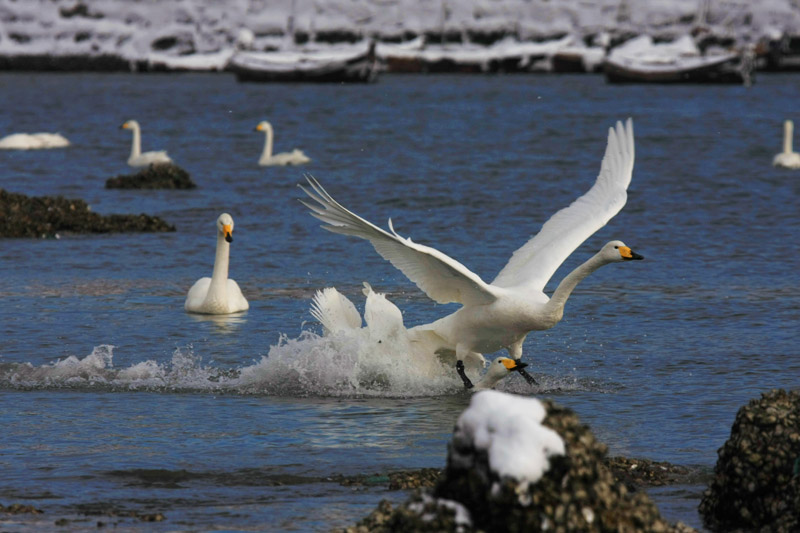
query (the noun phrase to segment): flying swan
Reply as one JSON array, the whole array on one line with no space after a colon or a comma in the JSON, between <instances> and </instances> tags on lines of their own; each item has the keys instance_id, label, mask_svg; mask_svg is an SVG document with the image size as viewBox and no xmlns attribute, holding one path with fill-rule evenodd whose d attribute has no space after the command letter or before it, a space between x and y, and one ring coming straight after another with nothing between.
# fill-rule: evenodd
<instances>
[{"instance_id":1,"label":"flying swan","mask_svg":"<svg viewBox=\"0 0 800 533\"><path fill-rule=\"evenodd\" d=\"M512 360L520 360L524 340L530 331L550 329L561 320L566 301L579 282L605 264L643 259L622 242L615 240L604 245L600 251L565 277L550 298L542 290L556 270L577 247L618 213L625 204L634 162L633 122L629 118L625 125L619 122L609 130L607 145L597 180L590 190L567 207L554 214L542 227L539 233L516 251L492 283L488 284L462 264L434 248L415 243L396 234L389 219L389 233L348 210L331 197L314 177L306 176L310 188L298 185L315 203L301 200L314 216L325 223L324 230L368 239L379 254L401 271L433 300L439 303L459 303L463 306L453 313L432 323L412 328L409 332L413 342L425 343L431 352L444 357L454 355L456 360L471 366L485 366L484 354L506 348Z\"/></svg>"},{"instance_id":2,"label":"flying swan","mask_svg":"<svg viewBox=\"0 0 800 533\"><path fill-rule=\"evenodd\" d=\"M784 124L783 152L776 155L773 160L773 166L794 169L800 168L800 154L793 151L793 121L787 119Z\"/></svg>"},{"instance_id":3,"label":"flying swan","mask_svg":"<svg viewBox=\"0 0 800 533\"><path fill-rule=\"evenodd\" d=\"M0 149L28 150L31 149L41 149L60 148L69 146L71 142L59 133L36 133L32 134L16 133L0 139Z\"/></svg>"},{"instance_id":4,"label":"flying swan","mask_svg":"<svg viewBox=\"0 0 800 533\"><path fill-rule=\"evenodd\" d=\"M273 129L270 123L266 121L262 121L256 126L255 131L265 132L265 143L263 151L258 163L260 166L276 166L297 165L307 163L311 161L301 150L295 149L291 152L278 153L273 155L273 142L274 136Z\"/></svg>"},{"instance_id":5,"label":"flying swan","mask_svg":"<svg viewBox=\"0 0 800 533\"><path fill-rule=\"evenodd\" d=\"M195 282L189 291L185 303L185 310L192 313L211 314L229 314L247 310L249 305L235 280L228 278L230 245L234 226L234 222L230 214L224 213L217 218L217 244L215 261L211 278L204 277Z\"/></svg>"},{"instance_id":6,"label":"flying swan","mask_svg":"<svg viewBox=\"0 0 800 533\"><path fill-rule=\"evenodd\" d=\"M141 131L139 123L134 120L128 120L119 127L122 129L129 129L133 131L133 135L131 151L130 155L127 161L128 165L132 167L141 167L148 166L152 164L164 164L172 162L166 151L159 151L141 152Z\"/></svg>"}]
</instances>

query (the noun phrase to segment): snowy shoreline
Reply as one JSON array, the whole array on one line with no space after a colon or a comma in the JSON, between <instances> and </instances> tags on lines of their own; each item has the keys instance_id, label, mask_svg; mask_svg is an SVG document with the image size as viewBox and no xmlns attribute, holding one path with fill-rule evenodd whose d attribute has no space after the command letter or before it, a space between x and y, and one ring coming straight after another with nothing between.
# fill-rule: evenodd
<instances>
[{"instance_id":1,"label":"snowy shoreline","mask_svg":"<svg viewBox=\"0 0 800 533\"><path fill-rule=\"evenodd\" d=\"M387 49L401 47L423 38L431 50L447 49L464 54L479 54L505 43L531 47L572 36L575 46L593 44L607 48L637 35L649 34L657 41L668 41L689 34L738 47L763 43L785 36L800 36L800 7L787 0L770 0L752 4L737 0L723 2L707 0L649 0L635 3L624 0L566 0L556 5L544 1L500 0L491 3L445 1L419 4L410 0L363 0L359 2L294 0L236 0L224 3L213 0L190 0L174 3L127 2L123 0L0 0L0 70L81 71L223 71L238 47L261 51L352 46L359 41L373 40Z\"/></svg>"}]
</instances>

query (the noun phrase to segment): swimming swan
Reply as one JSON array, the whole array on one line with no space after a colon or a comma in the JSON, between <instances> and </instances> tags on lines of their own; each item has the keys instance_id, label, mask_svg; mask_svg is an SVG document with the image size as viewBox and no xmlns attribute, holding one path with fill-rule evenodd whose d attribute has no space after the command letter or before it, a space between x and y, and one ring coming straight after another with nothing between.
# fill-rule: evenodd
<instances>
[{"instance_id":1,"label":"swimming swan","mask_svg":"<svg viewBox=\"0 0 800 533\"><path fill-rule=\"evenodd\" d=\"M483 354L506 348L514 361L521 359L523 342L530 331L550 329L561 320L566 300L579 282L601 266L611 263L643 259L621 241L611 241L587 261L567 275L549 299L543 290L548 280L567 257L585 240L608 222L625 204L634 162L633 122L629 118L625 126L619 122L609 130L608 141L598 178L590 190L570 205L554 214L542 227L539 233L516 251L492 283L488 284L459 262L434 248L418 244L396 234L389 219L389 233L348 210L331 197L315 178L306 176L310 188L298 185L315 203L300 200L314 216L327 224L323 228L335 233L355 236L369 240L380 255L400 270L433 300L439 303L459 302L463 306L455 312L430 324L415 327L408 331L413 342L425 343L430 351L446 358L451 355L469 365L485 365Z\"/></svg>"},{"instance_id":2,"label":"swimming swan","mask_svg":"<svg viewBox=\"0 0 800 533\"><path fill-rule=\"evenodd\" d=\"M249 305L235 280L228 278L230 244L233 240L232 235L234 224L232 217L228 213L224 213L217 218L217 248L212 277L204 277L200 279L190 288L185 303L185 310L192 313L213 314L229 314L247 310Z\"/></svg>"},{"instance_id":3,"label":"swimming swan","mask_svg":"<svg viewBox=\"0 0 800 533\"><path fill-rule=\"evenodd\" d=\"M119 127L122 129L129 129L133 131L133 136L131 152L127 162L130 167L139 167L148 166L152 164L163 164L172 162L166 151L159 151L141 152L141 131L138 122L134 120L128 120Z\"/></svg>"},{"instance_id":4,"label":"swimming swan","mask_svg":"<svg viewBox=\"0 0 800 533\"><path fill-rule=\"evenodd\" d=\"M65 137L58 133L36 133L32 134L16 133L0 139L0 149L14 149L18 150L39 149L60 148L69 146L70 142Z\"/></svg>"},{"instance_id":5,"label":"swimming swan","mask_svg":"<svg viewBox=\"0 0 800 533\"><path fill-rule=\"evenodd\" d=\"M266 121L262 121L256 126L255 131L260 131L265 132L265 143L263 151L258 164L262 166L274 166L297 165L307 163L311 161L301 150L295 149L291 152L273 154L273 140L274 136L273 129L270 123Z\"/></svg>"},{"instance_id":6,"label":"swimming swan","mask_svg":"<svg viewBox=\"0 0 800 533\"><path fill-rule=\"evenodd\" d=\"M800 154L793 152L793 121L787 119L784 123L784 128L783 151L775 156L773 160L773 166L795 169L800 168Z\"/></svg>"}]
</instances>

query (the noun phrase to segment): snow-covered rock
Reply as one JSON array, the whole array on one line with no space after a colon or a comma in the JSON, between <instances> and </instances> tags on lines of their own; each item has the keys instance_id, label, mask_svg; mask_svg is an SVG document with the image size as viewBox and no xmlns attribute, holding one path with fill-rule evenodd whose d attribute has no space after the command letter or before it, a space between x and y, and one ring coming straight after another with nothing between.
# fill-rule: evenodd
<instances>
[{"instance_id":1,"label":"snow-covered rock","mask_svg":"<svg viewBox=\"0 0 800 533\"><path fill-rule=\"evenodd\" d=\"M546 412L541 402L535 398L527 398L492 390L486 390L474 394L467 410L462 413L456 424L451 451L451 464L467 461L467 467L471 459L461 457L458 450L467 449L470 455L477 451L486 453L489 467L498 477L508 477L524 484L537 482L548 469L551 456L565 455L564 442L556 432L542 425Z\"/></svg>"}]
</instances>

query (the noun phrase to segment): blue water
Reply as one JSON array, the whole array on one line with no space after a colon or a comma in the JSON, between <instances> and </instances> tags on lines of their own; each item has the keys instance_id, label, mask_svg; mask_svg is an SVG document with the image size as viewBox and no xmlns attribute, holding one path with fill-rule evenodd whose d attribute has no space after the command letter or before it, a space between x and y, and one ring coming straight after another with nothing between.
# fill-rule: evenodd
<instances>
[{"instance_id":1,"label":"blue water","mask_svg":"<svg viewBox=\"0 0 800 533\"><path fill-rule=\"evenodd\" d=\"M523 355L541 386L531 389L516 375L500 385L504 390L553 398L576 411L614 453L712 469L739 406L771 387L797 388L800 369L797 347L800 310L800 173L772 168L770 159L781 147L782 120L796 117L798 75L762 75L752 88L607 86L601 76L387 76L372 86L247 85L227 75L0 74L0 134L58 130L74 143L68 150L0 153L0 186L10 192L83 198L100 214L147 212L177 225L176 233L75 236L44 240L0 239L0 504L32 503L46 514L1 518L3 528L46 528L64 516L76 528L94 528L97 521L143 530L207 529L323 530L355 523L383 497L401 501L407 495L377 487L345 487L330 478L444 465L452 425L469 400L455 376L429 384L404 378L401 368L378 385L349 378L358 366L358 346L326 342L308 310L313 291L333 285L362 308L361 282L368 281L403 309L406 326L429 322L455 308L434 304L363 241L324 232L298 201L304 172L311 172L344 204L380 226L391 216L397 232L441 249L489 281L549 216L587 190L597 175L609 125L631 115L635 121L636 161L627 206L575 252L555 275L547 290L609 240L622 239L647 260L602 268L581 284L568 302L563 321L550 331L530 334ZM225 210L236 219L230 271L251 303L248 313L227 319L196 318L183 312L185 292L197 278L211 274L217 216ZM106 191L104 180L128 170L130 134L117 127L131 117L142 123L144 150L166 149L199 185L192 191ZM257 167L263 136L251 130L264 118L274 124L276 152L302 148L313 160L302 168ZM652 491L666 517L695 525L702 484ZM163 512L167 521L152 525L121 514Z\"/></svg>"}]
</instances>

